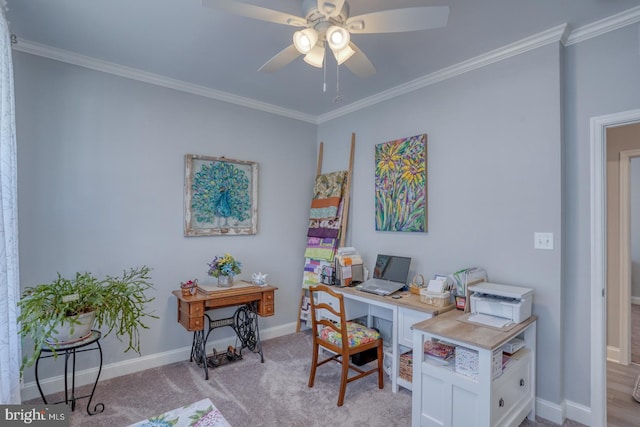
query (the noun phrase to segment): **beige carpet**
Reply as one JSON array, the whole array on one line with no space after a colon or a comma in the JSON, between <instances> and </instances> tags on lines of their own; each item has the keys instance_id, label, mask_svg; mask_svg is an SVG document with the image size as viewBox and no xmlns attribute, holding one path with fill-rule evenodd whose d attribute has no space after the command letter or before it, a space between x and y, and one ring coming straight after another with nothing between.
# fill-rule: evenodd
<instances>
[{"instance_id":1,"label":"beige carpet","mask_svg":"<svg viewBox=\"0 0 640 427\"><path fill-rule=\"evenodd\" d=\"M243 360L210 370L210 380L204 380L202 369L187 361L99 382L92 405L102 403L106 406L104 412L90 417L86 411L87 399L81 399L71 417L70 426L112 427L125 426L151 416L209 397L233 427L260 426L409 426L411 418L411 394L405 390L395 394L390 391L391 383L385 375L385 390L378 390L376 376L370 376L348 384L344 406L340 408L336 407L340 372L338 363L329 364L318 368L314 387L308 389L307 385L311 354L311 335L307 332L267 340L263 344L265 363L261 364L259 355L245 351ZM84 386L78 394L88 394L90 390Z\"/></svg>"},{"instance_id":2,"label":"beige carpet","mask_svg":"<svg viewBox=\"0 0 640 427\"><path fill-rule=\"evenodd\" d=\"M243 360L210 371L210 380L204 381L202 369L187 361L99 382L92 405L102 403L106 406L104 412L90 417L86 411L87 399L79 400L75 412L71 413L70 426L121 427L184 405L209 397L233 427L255 426L276 427L350 426L389 427L411 426L411 393L404 389L395 394L390 391L391 383L385 375L385 390L378 390L376 376L370 376L348 384L344 406L340 408L336 406L340 372L338 363L328 364L318 368L314 387L310 389L307 385L311 354L311 335L306 331L269 340L263 343L265 363L261 364L258 354L246 353ZM539 420L535 422L523 421L522 426L556 426L550 422ZM88 394L90 390L86 386L79 389L79 395ZM568 420L564 426L581 426ZM39 398L29 403L41 403ZM54 396L58 401L62 396Z\"/></svg>"}]
</instances>

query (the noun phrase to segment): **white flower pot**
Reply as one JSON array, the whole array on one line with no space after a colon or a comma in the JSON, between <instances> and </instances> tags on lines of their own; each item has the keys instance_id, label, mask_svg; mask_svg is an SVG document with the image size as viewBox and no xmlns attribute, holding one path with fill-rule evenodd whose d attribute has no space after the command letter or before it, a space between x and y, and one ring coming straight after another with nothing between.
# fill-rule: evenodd
<instances>
[{"instance_id":1,"label":"white flower pot","mask_svg":"<svg viewBox=\"0 0 640 427\"><path fill-rule=\"evenodd\" d=\"M76 323L64 322L56 327L57 333L52 335L50 338L47 338L47 342L57 345L61 345L68 344L79 341L89 336L95 319L95 311L90 311L92 312L85 313L75 316L80 323L81 324Z\"/></svg>"}]
</instances>

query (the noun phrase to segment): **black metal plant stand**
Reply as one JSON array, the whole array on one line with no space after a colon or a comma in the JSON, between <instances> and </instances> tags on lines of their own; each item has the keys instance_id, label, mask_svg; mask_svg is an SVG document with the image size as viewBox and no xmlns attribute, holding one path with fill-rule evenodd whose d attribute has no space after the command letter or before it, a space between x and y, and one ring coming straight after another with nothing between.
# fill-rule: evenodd
<instances>
[{"instance_id":1,"label":"black metal plant stand","mask_svg":"<svg viewBox=\"0 0 640 427\"><path fill-rule=\"evenodd\" d=\"M191 352L190 361L196 361L198 365L203 367L205 374L205 379L209 380L208 371L209 367L215 367L242 359L242 350L246 348L255 353L259 353L261 358L261 363L265 363L259 334L257 308L257 302L255 301L243 305L237 308L232 317L220 319L212 319L209 315L205 313L208 323L208 330L205 337L204 330L196 331L194 333ZM214 348L212 356L207 357L205 347L210 334L215 329L227 326L231 327L235 331L237 338L240 342L241 346L239 350L230 346L226 352L218 353Z\"/></svg>"},{"instance_id":2,"label":"black metal plant stand","mask_svg":"<svg viewBox=\"0 0 640 427\"><path fill-rule=\"evenodd\" d=\"M52 345L53 348L42 348L41 353L36 361L35 368L35 373L36 383L42 399L48 405L39 381L39 360L54 357L58 354L64 354L65 362L65 372L64 376L65 394L65 399L52 404L64 403L71 405L71 411L75 411L76 400L89 397L87 405L87 414L94 415L104 411L104 404L100 403L96 404L91 411L91 404L101 372L103 360L101 346L99 342L101 336L101 332L96 330L92 330L89 336L79 341L67 344L56 345ZM75 397L76 354L96 350L99 352L99 369L90 395ZM68 366L70 357L72 361L71 386L69 397L68 376L69 378ZM55 354L43 355L43 352L53 353L55 349ZM97 346L90 348L84 348L93 344Z\"/></svg>"}]
</instances>

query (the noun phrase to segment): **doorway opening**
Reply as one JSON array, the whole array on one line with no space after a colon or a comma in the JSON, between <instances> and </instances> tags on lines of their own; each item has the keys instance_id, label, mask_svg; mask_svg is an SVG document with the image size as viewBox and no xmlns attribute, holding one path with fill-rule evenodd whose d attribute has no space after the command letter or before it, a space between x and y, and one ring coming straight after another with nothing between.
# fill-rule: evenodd
<instances>
[{"instance_id":1,"label":"doorway opening","mask_svg":"<svg viewBox=\"0 0 640 427\"><path fill-rule=\"evenodd\" d=\"M606 357L607 307L606 290L607 278L607 227L606 204L606 145L607 139L606 132L608 128L626 125L640 122L640 109L627 112L592 118L591 123L591 289L592 293L591 312L591 329L592 333L591 350L591 401L592 425L607 425Z\"/></svg>"}]
</instances>

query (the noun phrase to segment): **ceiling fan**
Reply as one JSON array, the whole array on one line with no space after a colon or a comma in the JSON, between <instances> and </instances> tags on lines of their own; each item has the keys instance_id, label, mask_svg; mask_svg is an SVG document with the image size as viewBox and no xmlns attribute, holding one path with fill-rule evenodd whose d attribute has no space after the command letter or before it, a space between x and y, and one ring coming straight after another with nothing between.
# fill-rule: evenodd
<instances>
[{"instance_id":1,"label":"ceiling fan","mask_svg":"<svg viewBox=\"0 0 640 427\"><path fill-rule=\"evenodd\" d=\"M369 59L350 39L351 34L366 34L416 31L444 27L448 22L449 6L415 7L380 11L349 17L349 5L346 0L302 0L303 17L293 15L233 0L202 0L204 6L241 16L264 21L301 28L293 33L293 43L278 53L263 65L259 70L267 73L276 71L287 65L301 55L304 55L304 61L315 67L322 68L325 62L326 46L330 48L338 64L343 64L358 77L367 77L375 73L375 68Z\"/></svg>"}]
</instances>

